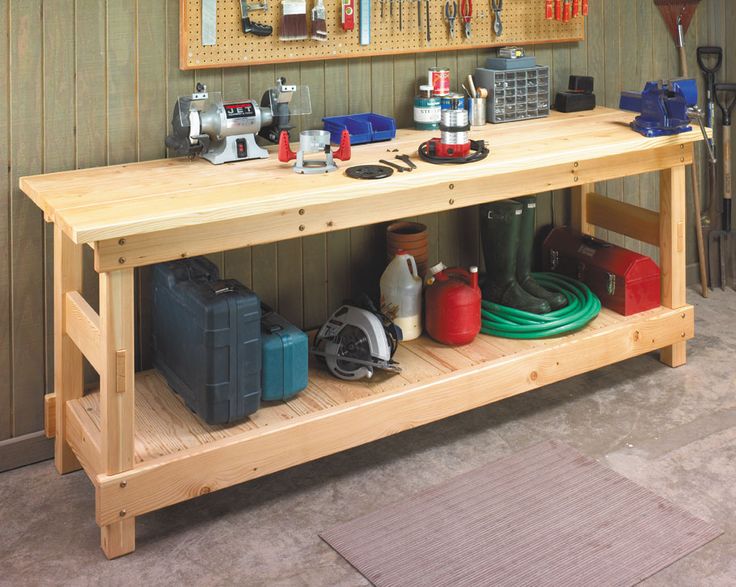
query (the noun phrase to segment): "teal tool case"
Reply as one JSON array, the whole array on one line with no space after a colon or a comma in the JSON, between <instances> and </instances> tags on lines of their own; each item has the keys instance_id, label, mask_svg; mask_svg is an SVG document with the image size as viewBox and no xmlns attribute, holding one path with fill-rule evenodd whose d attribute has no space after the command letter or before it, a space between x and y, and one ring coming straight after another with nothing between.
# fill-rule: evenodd
<instances>
[{"instance_id":1,"label":"teal tool case","mask_svg":"<svg viewBox=\"0 0 736 587\"><path fill-rule=\"evenodd\" d=\"M308 386L308 337L305 333L293 325L266 305L262 305L261 331L262 351L262 394L261 399L265 401L275 401L289 399Z\"/></svg>"}]
</instances>

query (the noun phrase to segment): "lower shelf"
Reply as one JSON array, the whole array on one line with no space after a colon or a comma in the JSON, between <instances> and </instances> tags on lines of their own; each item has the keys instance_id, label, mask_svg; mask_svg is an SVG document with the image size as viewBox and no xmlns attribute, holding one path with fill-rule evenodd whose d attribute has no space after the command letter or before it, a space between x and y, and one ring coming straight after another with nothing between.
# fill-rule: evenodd
<instances>
[{"instance_id":1,"label":"lower shelf","mask_svg":"<svg viewBox=\"0 0 736 587\"><path fill-rule=\"evenodd\" d=\"M310 371L309 387L290 401L267 404L245 422L231 427L206 425L189 411L155 370L136 375L136 409L135 468L115 476L102 475L94 463L83 463L99 490L98 524L114 522L121 508L137 515L399 432L691 338L694 333L694 314L691 305L675 310L660 308L626 318L607 310L580 332L548 340L516 341L479 335L473 343L460 347L447 347L424 337L401 345L395 357L404 370L400 375L376 374L370 381L341 382L316 365ZM67 416L81 431L68 439L77 454L84 452L74 443L89 442L97 448L101 446L99 393L94 393L68 403Z\"/></svg>"}]
</instances>

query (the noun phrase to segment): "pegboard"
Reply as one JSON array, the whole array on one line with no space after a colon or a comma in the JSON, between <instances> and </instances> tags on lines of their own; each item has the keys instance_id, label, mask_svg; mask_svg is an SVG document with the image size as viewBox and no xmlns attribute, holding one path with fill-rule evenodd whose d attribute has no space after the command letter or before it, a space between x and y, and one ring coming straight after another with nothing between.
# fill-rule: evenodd
<instances>
[{"instance_id":1,"label":"pegboard","mask_svg":"<svg viewBox=\"0 0 736 587\"><path fill-rule=\"evenodd\" d=\"M341 5L339 0L325 0L328 39L324 41L311 40L281 41L278 36L281 11L281 0L269 0L269 10L250 13L252 21L273 26L273 35L264 38L242 33L239 0L217 0L217 44L210 46L202 46L202 0L180 0L180 68L185 70L275 63L466 49L510 45L526 45L557 42L570 42L584 39L584 19L581 15L567 23L544 19L545 0L505 0L502 11L503 33L499 38L492 32L494 20L490 0L474 0L471 37L466 39L458 1L458 17L455 21L455 36L450 39L448 23L444 16L445 0L430 0L430 41L426 37L426 0L422 0L422 29L418 28L417 6L419 0L393 0L393 17L390 17L390 0L383 1L383 19L381 15L381 0L371 0L371 44L359 45L359 1L356 0L355 31L343 31L340 24ZM403 12L403 31L399 24L399 6ZM314 0L308 0L306 12L310 15Z\"/></svg>"}]
</instances>

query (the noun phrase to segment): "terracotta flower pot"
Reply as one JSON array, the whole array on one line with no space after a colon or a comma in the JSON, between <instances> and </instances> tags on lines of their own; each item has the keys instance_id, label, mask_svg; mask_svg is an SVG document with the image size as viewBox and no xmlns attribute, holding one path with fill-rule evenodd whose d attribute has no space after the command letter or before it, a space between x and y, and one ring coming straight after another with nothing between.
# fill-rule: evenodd
<instances>
[{"instance_id":1,"label":"terracotta flower pot","mask_svg":"<svg viewBox=\"0 0 736 587\"><path fill-rule=\"evenodd\" d=\"M420 223L401 221L393 223L387 227L387 240L388 244L405 245L412 243L422 242L426 243L428 239L428 231L426 226Z\"/></svg>"},{"instance_id":2,"label":"terracotta flower pot","mask_svg":"<svg viewBox=\"0 0 736 587\"><path fill-rule=\"evenodd\" d=\"M420 223L403 221L398 221L391 224L387 227L387 258L389 262L395 255L398 250L402 250L414 257L418 271L421 276L425 276L428 265L428 230L426 225Z\"/></svg>"}]
</instances>

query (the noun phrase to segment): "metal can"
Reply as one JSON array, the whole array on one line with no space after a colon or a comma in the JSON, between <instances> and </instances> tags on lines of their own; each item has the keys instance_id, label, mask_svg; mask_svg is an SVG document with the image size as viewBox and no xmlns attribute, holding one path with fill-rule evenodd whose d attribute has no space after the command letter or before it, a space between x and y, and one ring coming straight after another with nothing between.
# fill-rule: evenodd
<instances>
[{"instance_id":1,"label":"metal can","mask_svg":"<svg viewBox=\"0 0 736 587\"><path fill-rule=\"evenodd\" d=\"M419 94L414 98L414 121L416 130L438 130L441 116L441 99L433 94L432 86L426 85L421 85Z\"/></svg>"},{"instance_id":2,"label":"metal can","mask_svg":"<svg viewBox=\"0 0 736 587\"><path fill-rule=\"evenodd\" d=\"M450 93L450 70L446 68L436 67L432 67L428 69L428 84L432 86L434 95L439 96L443 96Z\"/></svg>"},{"instance_id":3,"label":"metal can","mask_svg":"<svg viewBox=\"0 0 736 587\"><path fill-rule=\"evenodd\" d=\"M454 92L449 93L441 98L441 110L452 109L465 109L466 105L465 96L462 94Z\"/></svg>"}]
</instances>

